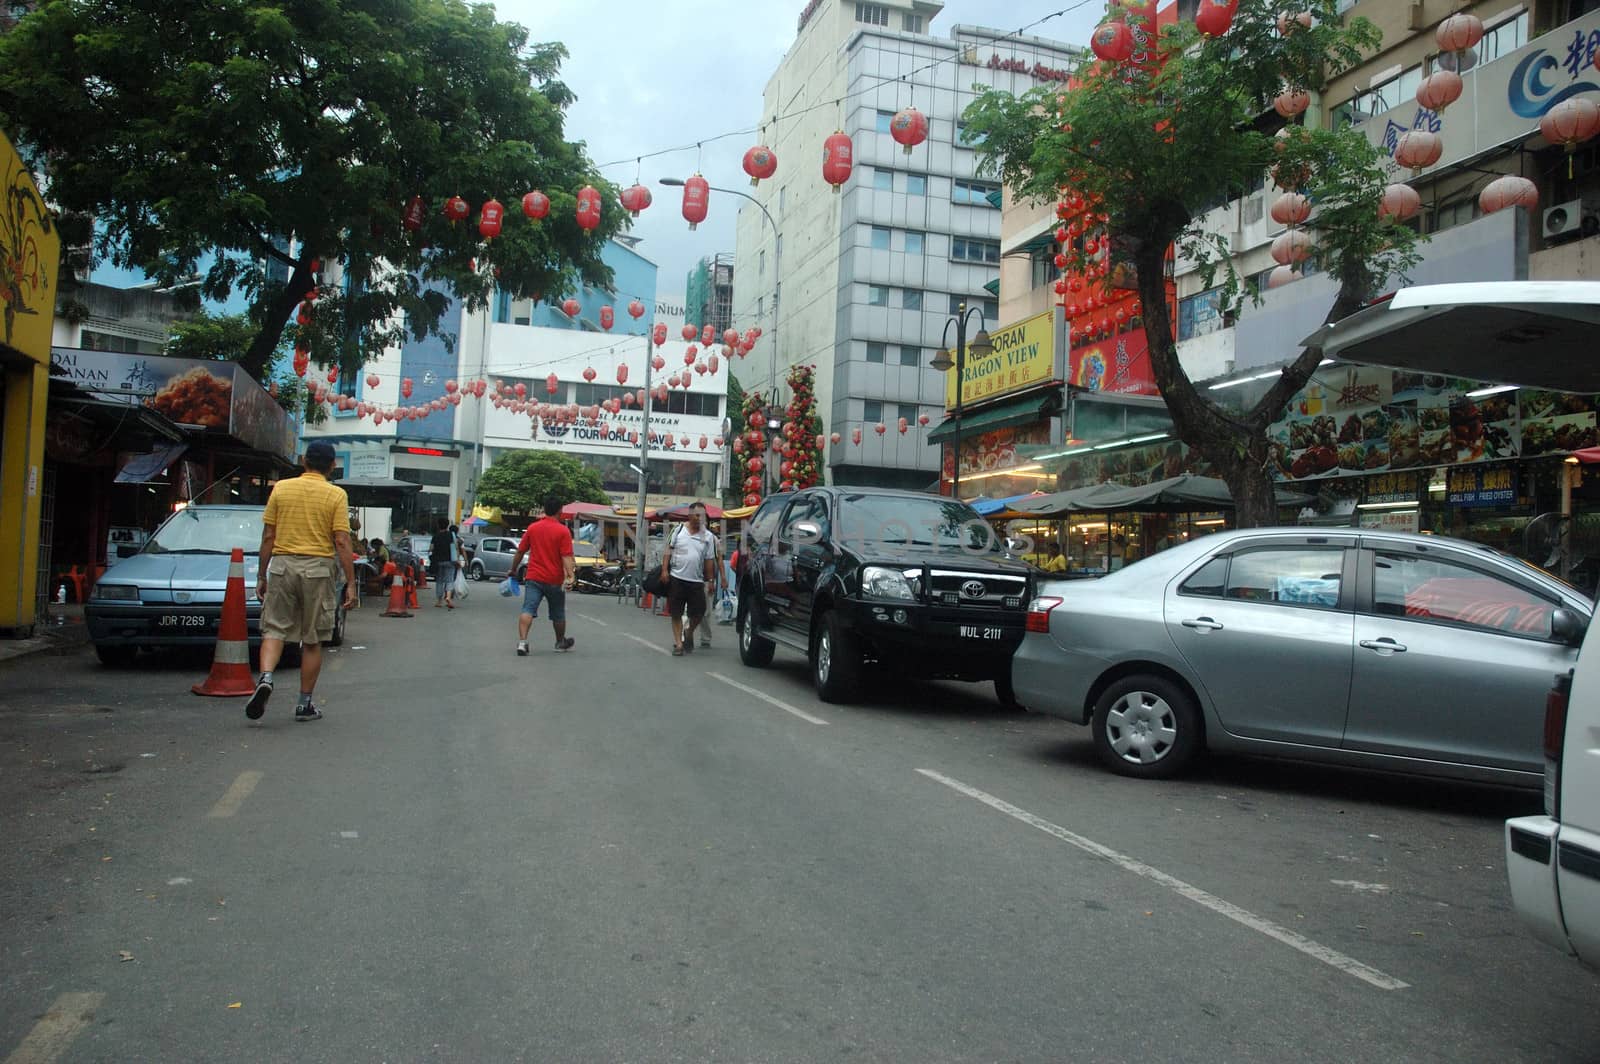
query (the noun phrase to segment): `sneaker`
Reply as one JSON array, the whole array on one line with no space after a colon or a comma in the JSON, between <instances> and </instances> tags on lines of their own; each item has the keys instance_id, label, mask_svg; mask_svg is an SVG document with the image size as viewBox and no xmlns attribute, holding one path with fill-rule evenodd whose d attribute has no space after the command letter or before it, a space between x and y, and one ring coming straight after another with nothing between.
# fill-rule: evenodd
<instances>
[{"instance_id":1,"label":"sneaker","mask_svg":"<svg viewBox=\"0 0 1600 1064\"><path fill-rule=\"evenodd\" d=\"M323 715L313 704L308 704L297 706L294 716L295 721L299 722L312 721L322 719Z\"/></svg>"},{"instance_id":2,"label":"sneaker","mask_svg":"<svg viewBox=\"0 0 1600 1064\"><path fill-rule=\"evenodd\" d=\"M273 691L273 684L270 679L262 678L257 685L245 708L247 718L251 720L259 720L264 714L267 703Z\"/></svg>"},{"instance_id":3,"label":"sneaker","mask_svg":"<svg viewBox=\"0 0 1600 1064\"><path fill-rule=\"evenodd\" d=\"M529 652L528 642L524 641L521 641L517 643L516 652L517 656L527 656Z\"/></svg>"},{"instance_id":4,"label":"sneaker","mask_svg":"<svg viewBox=\"0 0 1600 1064\"><path fill-rule=\"evenodd\" d=\"M682 645L684 654L692 654L694 649L694 640L692 636L686 636Z\"/></svg>"},{"instance_id":5,"label":"sneaker","mask_svg":"<svg viewBox=\"0 0 1600 1064\"><path fill-rule=\"evenodd\" d=\"M685 652L684 648L680 646L675 646L671 652L671 656L683 656Z\"/></svg>"},{"instance_id":6,"label":"sneaker","mask_svg":"<svg viewBox=\"0 0 1600 1064\"><path fill-rule=\"evenodd\" d=\"M558 652L565 652L571 650L575 644L575 639L571 637L566 637L556 642L554 649Z\"/></svg>"},{"instance_id":7,"label":"sneaker","mask_svg":"<svg viewBox=\"0 0 1600 1064\"><path fill-rule=\"evenodd\" d=\"M700 648L710 648L712 645L711 635L707 634L701 636L699 643Z\"/></svg>"}]
</instances>

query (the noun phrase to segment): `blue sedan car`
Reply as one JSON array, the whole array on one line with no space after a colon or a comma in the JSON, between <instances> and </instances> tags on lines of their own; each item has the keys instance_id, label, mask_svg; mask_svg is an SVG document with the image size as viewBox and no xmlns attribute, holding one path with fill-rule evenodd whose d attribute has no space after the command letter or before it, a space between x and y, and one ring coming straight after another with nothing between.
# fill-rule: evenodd
<instances>
[{"instance_id":1,"label":"blue sedan car","mask_svg":"<svg viewBox=\"0 0 1600 1064\"><path fill-rule=\"evenodd\" d=\"M107 570L95 586L85 606L85 620L101 663L118 668L132 664L140 649L213 646L217 638L232 549L245 551L246 608L250 647L259 647L261 604L255 595L263 506L191 506L177 512L162 524L140 553ZM346 624L341 595L331 645L341 645Z\"/></svg>"}]
</instances>

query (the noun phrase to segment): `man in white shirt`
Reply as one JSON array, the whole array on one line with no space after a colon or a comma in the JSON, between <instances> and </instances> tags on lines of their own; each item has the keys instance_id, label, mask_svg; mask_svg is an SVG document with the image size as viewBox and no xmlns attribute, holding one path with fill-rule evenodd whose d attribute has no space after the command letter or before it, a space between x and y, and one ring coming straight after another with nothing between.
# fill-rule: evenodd
<instances>
[{"instance_id":1,"label":"man in white shirt","mask_svg":"<svg viewBox=\"0 0 1600 1064\"><path fill-rule=\"evenodd\" d=\"M674 640L673 656L682 656L693 652L695 631L704 619L707 607L706 587L715 583L716 537L704 527L701 518L703 511L698 505L691 507L687 524L678 528L667 543L662 562L662 580L668 583L669 612ZM687 611L688 623L683 622Z\"/></svg>"},{"instance_id":2,"label":"man in white shirt","mask_svg":"<svg viewBox=\"0 0 1600 1064\"><path fill-rule=\"evenodd\" d=\"M717 601L712 595L720 596L727 587L727 579L722 554L722 543L714 537L716 533L712 533L715 545L714 570L716 577L714 584L708 583L706 589L708 596L708 609ZM698 626L700 648L710 648L712 644L712 635L714 624L707 620ZM705 503L697 502L690 508L697 513L702 527L709 531L710 527L707 509Z\"/></svg>"}]
</instances>

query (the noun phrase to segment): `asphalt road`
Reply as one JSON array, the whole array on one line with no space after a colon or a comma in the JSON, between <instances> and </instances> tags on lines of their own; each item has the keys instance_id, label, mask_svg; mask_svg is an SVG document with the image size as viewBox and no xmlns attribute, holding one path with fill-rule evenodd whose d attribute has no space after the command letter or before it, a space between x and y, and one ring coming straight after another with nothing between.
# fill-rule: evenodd
<instances>
[{"instance_id":1,"label":"asphalt road","mask_svg":"<svg viewBox=\"0 0 1600 1064\"><path fill-rule=\"evenodd\" d=\"M1525 934L1508 907L1500 849L1501 820L1536 807L1536 796L1306 768L1220 760L1185 780L1150 785L1105 774L1078 728L998 708L989 689L889 679L857 708L817 703L800 661L781 650L771 670L743 669L728 627L711 650L671 659L665 621L601 598L572 600L574 652L558 656L541 621L530 658L514 657L514 608L482 584L462 610L387 621L369 601L322 677L322 722L293 723L290 672L261 726L247 726L240 701L192 697L193 659L156 658L127 673L100 669L89 652L31 658L0 671L0 1053L10 1060L579 1061L1568 1061L1600 1059L1600 980Z\"/></svg>"}]
</instances>

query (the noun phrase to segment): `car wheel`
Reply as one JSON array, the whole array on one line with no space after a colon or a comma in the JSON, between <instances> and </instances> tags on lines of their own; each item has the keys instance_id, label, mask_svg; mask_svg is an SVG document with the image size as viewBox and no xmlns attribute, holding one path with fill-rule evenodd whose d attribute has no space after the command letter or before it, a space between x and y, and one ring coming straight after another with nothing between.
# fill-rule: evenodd
<instances>
[{"instance_id":1,"label":"car wheel","mask_svg":"<svg viewBox=\"0 0 1600 1064\"><path fill-rule=\"evenodd\" d=\"M473 562L469 569L469 575L471 579L478 582L482 582L485 578L485 572L484 567L481 562Z\"/></svg>"},{"instance_id":2,"label":"car wheel","mask_svg":"<svg viewBox=\"0 0 1600 1064\"><path fill-rule=\"evenodd\" d=\"M858 695L863 665L859 647L854 634L846 627L837 611L828 611L822 618L815 634L811 659L814 682L819 696L824 702L839 703L853 701Z\"/></svg>"},{"instance_id":3,"label":"car wheel","mask_svg":"<svg viewBox=\"0 0 1600 1064\"><path fill-rule=\"evenodd\" d=\"M770 664L774 655L775 643L757 634L748 598L743 598L737 616L737 628L739 640L740 657L743 664L748 667L760 668Z\"/></svg>"},{"instance_id":4,"label":"car wheel","mask_svg":"<svg viewBox=\"0 0 1600 1064\"><path fill-rule=\"evenodd\" d=\"M1167 778L1178 774L1202 748L1201 717L1193 700L1177 683L1155 675L1136 675L1112 683L1096 703L1092 728L1095 746L1100 757L1114 772L1140 778Z\"/></svg>"},{"instance_id":5,"label":"car wheel","mask_svg":"<svg viewBox=\"0 0 1600 1064\"><path fill-rule=\"evenodd\" d=\"M128 668L134 664L138 654L138 648L130 646L100 646L96 645L95 650L98 658L102 665L112 668Z\"/></svg>"}]
</instances>

